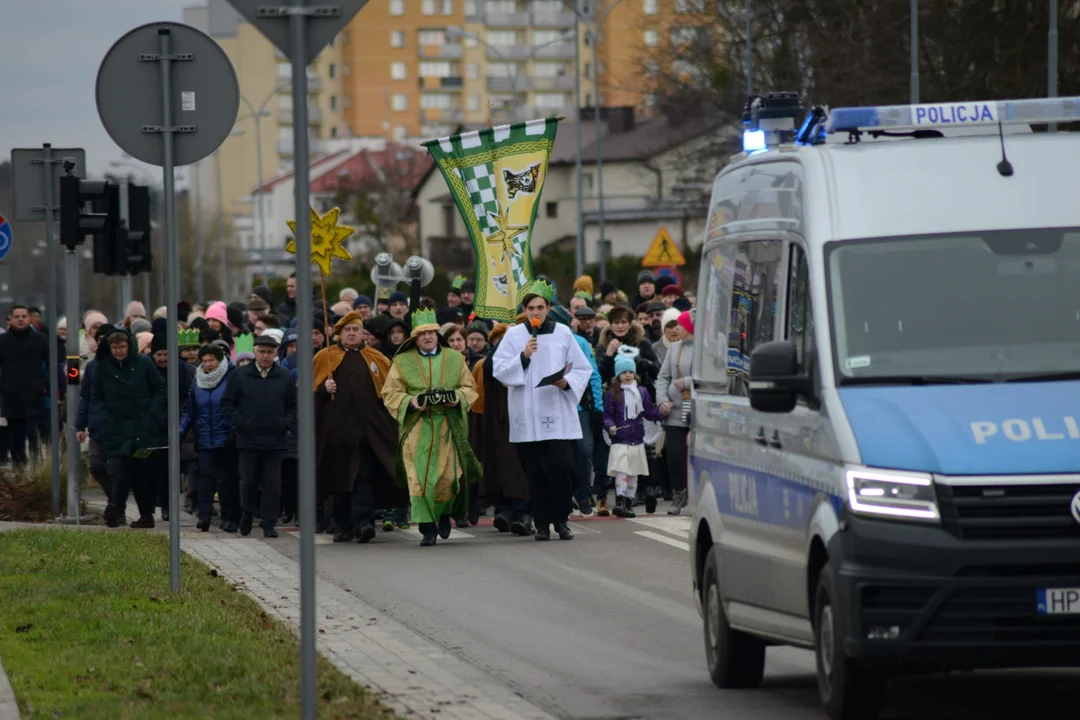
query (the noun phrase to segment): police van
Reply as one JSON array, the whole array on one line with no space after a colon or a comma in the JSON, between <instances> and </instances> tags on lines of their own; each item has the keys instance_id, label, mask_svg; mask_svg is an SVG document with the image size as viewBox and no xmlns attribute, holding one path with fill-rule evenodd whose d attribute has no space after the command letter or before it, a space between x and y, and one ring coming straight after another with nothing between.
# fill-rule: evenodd
<instances>
[{"instance_id":1,"label":"police van","mask_svg":"<svg viewBox=\"0 0 1080 720\"><path fill-rule=\"evenodd\" d=\"M762 681L767 647L786 644L815 650L820 696L830 718L876 718L887 677L903 672L1080 665L1080 180L1080 136L1056 125L1080 121L1080 98L801 110L797 96L779 93L753 99L743 149L714 181L700 274L689 456L692 577L703 615L708 668L716 686L750 688Z\"/></svg>"}]
</instances>

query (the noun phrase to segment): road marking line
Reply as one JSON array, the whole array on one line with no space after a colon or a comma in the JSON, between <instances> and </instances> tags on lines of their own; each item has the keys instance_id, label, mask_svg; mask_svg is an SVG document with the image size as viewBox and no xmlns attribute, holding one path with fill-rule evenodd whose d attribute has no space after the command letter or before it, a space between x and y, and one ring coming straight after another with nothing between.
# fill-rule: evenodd
<instances>
[{"instance_id":1,"label":"road marking line","mask_svg":"<svg viewBox=\"0 0 1080 720\"><path fill-rule=\"evenodd\" d=\"M681 549L685 551L689 552L690 548L688 543L682 542L654 532L648 531L635 531L635 534L644 537Z\"/></svg>"},{"instance_id":2,"label":"road marking line","mask_svg":"<svg viewBox=\"0 0 1080 720\"><path fill-rule=\"evenodd\" d=\"M631 519L631 521L644 525L652 529L657 530L682 538L690 538L690 518L673 517L669 519L653 518L643 518Z\"/></svg>"}]
</instances>

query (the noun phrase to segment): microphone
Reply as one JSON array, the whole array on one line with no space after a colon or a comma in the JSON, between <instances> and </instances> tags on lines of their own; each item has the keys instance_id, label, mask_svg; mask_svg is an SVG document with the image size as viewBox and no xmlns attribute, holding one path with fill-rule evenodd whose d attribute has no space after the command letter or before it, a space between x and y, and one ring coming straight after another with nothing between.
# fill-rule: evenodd
<instances>
[{"instance_id":1,"label":"microphone","mask_svg":"<svg viewBox=\"0 0 1080 720\"><path fill-rule=\"evenodd\" d=\"M542 323L539 318L534 317L530 319L531 329L531 334L533 338L536 338Z\"/></svg>"}]
</instances>

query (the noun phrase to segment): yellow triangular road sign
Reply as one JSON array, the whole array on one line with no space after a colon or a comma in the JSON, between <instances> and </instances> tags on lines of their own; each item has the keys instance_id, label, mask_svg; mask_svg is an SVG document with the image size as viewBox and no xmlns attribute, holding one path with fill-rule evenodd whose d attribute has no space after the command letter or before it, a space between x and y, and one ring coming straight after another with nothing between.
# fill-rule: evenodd
<instances>
[{"instance_id":1,"label":"yellow triangular road sign","mask_svg":"<svg viewBox=\"0 0 1080 720\"><path fill-rule=\"evenodd\" d=\"M649 249L642 260L642 266L647 267L672 266L681 266L686 264L686 260L676 245L665 227L660 227Z\"/></svg>"}]
</instances>

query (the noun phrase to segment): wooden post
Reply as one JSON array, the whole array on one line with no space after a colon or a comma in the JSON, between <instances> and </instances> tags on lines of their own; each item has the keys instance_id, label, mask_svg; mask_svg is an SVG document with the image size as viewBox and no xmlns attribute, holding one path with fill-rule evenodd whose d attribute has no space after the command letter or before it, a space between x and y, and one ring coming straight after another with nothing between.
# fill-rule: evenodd
<instances>
[{"instance_id":1,"label":"wooden post","mask_svg":"<svg viewBox=\"0 0 1080 720\"><path fill-rule=\"evenodd\" d=\"M489 114L488 122L489 128L493 127L493 105L489 97L489 99L487 103L487 107Z\"/></svg>"}]
</instances>

